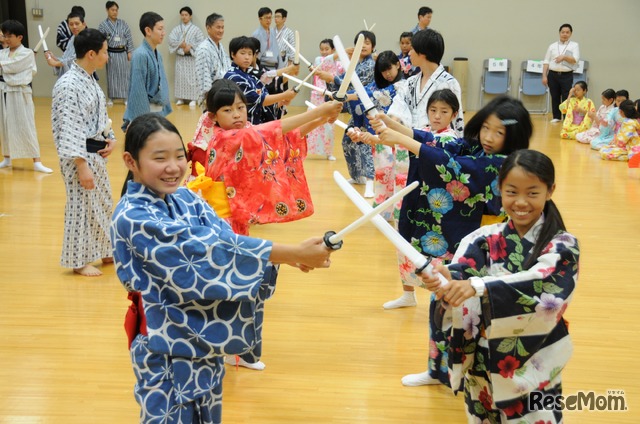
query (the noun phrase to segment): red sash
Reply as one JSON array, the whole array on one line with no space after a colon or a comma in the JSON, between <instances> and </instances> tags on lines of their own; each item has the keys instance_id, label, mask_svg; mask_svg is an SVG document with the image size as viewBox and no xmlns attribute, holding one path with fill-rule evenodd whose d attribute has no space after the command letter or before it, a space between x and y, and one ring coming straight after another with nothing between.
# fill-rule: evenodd
<instances>
[{"instance_id":1,"label":"red sash","mask_svg":"<svg viewBox=\"0 0 640 424\"><path fill-rule=\"evenodd\" d=\"M138 334L142 334L146 336L147 334L146 318L144 314L141 292L128 292L128 299L132 302L126 313L124 325L128 340L128 346L130 350L133 341Z\"/></svg>"}]
</instances>

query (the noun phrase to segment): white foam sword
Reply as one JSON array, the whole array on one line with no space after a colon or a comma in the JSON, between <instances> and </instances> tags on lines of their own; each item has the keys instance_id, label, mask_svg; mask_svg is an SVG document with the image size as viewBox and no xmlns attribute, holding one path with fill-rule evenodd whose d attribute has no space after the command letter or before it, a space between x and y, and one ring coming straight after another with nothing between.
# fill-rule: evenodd
<instances>
[{"instance_id":1,"label":"white foam sword","mask_svg":"<svg viewBox=\"0 0 640 424\"><path fill-rule=\"evenodd\" d=\"M368 211L363 211L364 215L337 233L333 231L329 231L325 233L324 240L326 246L334 250L338 250L342 247L344 237L366 223L378 216L379 214L393 205L411 191L418 187L419 183L415 180L413 183L408 185L404 188L388 198L388 199L374 208L368 207Z\"/></svg>"},{"instance_id":2,"label":"white foam sword","mask_svg":"<svg viewBox=\"0 0 640 424\"><path fill-rule=\"evenodd\" d=\"M425 272L431 276L433 272L433 266L431 262L433 258L424 256L419 252L407 241L386 221L380 215L375 215L370 219L373 225L380 230L383 234L394 246L399 251L409 259L416 268L415 274L419 274ZM369 204L338 171L334 171L334 179L338 185L352 202L356 205L361 212L367 214L373 210ZM436 274L440 280L442 286L449 283L441 273ZM326 234L325 236L325 244L326 242Z\"/></svg>"},{"instance_id":3,"label":"white foam sword","mask_svg":"<svg viewBox=\"0 0 640 424\"><path fill-rule=\"evenodd\" d=\"M46 42L46 37L48 34L50 29L48 26L46 30L43 33L41 25L38 25L39 33L41 38L34 48L34 52L37 52L40 48L42 45L44 48L44 52L48 52L48 48Z\"/></svg>"}]
</instances>

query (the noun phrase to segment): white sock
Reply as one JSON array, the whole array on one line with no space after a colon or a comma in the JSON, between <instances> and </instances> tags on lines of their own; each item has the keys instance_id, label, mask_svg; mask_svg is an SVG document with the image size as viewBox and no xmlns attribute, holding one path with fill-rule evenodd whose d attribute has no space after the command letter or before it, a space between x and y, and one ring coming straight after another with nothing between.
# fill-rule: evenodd
<instances>
[{"instance_id":1,"label":"white sock","mask_svg":"<svg viewBox=\"0 0 640 424\"><path fill-rule=\"evenodd\" d=\"M1 162L0 163L0 168L11 167L11 159L9 158L3 158L5 159Z\"/></svg>"},{"instance_id":2,"label":"white sock","mask_svg":"<svg viewBox=\"0 0 640 424\"><path fill-rule=\"evenodd\" d=\"M328 155L327 158L327 160L331 161L335 161L336 159L336 157L332 155Z\"/></svg>"},{"instance_id":3,"label":"white sock","mask_svg":"<svg viewBox=\"0 0 640 424\"><path fill-rule=\"evenodd\" d=\"M373 198L374 196L374 188L373 190L374 185L374 181L370 179L367 179L366 182L364 196L366 198Z\"/></svg>"},{"instance_id":4,"label":"white sock","mask_svg":"<svg viewBox=\"0 0 640 424\"><path fill-rule=\"evenodd\" d=\"M254 370L260 371L265 369L266 365L261 361L254 363L250 363L239 357L237 365L243 367ZM232 355L228 355L230 356L225 356L225 363L235 366L236 364L236 357Z\"/></svg>"},{"instance_id":5,"label":"white sock","mask_svg":"<svg viewBox=\"0 0 640 424\"><path fill-rule=\"evenodd\" d=\"M410 374L405 376L401 379L403 386L414 386L429 385L433 385L440 384L439 380L432 378L429 374L428 370L424 372L416 374Z\"/></svg>"},{"instance_id":6,"label":"white sock","mask_svg":"<svg viewBox=\"0 0 640 424\"><path fill-rule=\"evenodd\" d=\"M34 171L38 172L47 173L51 173L54 171L53 170L43 165L42 162L34 162Z\"/></svg>"},{"instance_id":7,"label":"white sock","mask_svg":"<svg viewBox=\"0 0 640 424\"><path fill-rule=\"evenodd\" d=\"M403 291L402 296L394 300L389 301L383 304L383 309L393 309L405 307L412 307L417 305L417 303L415 295L415 291Z\"/></svg>"}]
</instances>

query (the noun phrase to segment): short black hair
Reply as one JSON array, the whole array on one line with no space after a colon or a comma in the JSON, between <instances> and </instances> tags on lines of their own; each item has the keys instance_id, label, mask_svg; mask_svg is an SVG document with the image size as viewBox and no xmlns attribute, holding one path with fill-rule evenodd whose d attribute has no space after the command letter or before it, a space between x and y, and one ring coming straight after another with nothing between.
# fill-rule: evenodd
<instances>
[{"instance_id":1,"label":"short black hair","mask_svg":"<svg viewBox=\"0 0 640 424\"><path fill-rule=\"evenodd\" d=\"M82 13L75 11L73 11L67 15L67 24L71 18L78 18L83 24L85 21L85 15Z\"/></svg>"},{"instance_id":2,"label":"short black hair","mask_svg":"<svg viewBox=\"0 0 640 424\"><path fill-rule=\"evenodd\" d=\"M83 17L87 15L86 14L84 9L82 6L76 5L71 8L71 12L74 13L81 13Z\"/></svg>"},{"instance_id":3,"label":"short black hair","mask_svg":"<svg viewBox=\"0 0 640 424\"><path fill-rule=\"evenodd\" d=\"M622 89L617 91L616 90L616 94L615 92L616 97L620 97L622 96L626 98L627 99L629 99L630 96L628 90Z\"/></svg>"},{"instance_id":4,"label":"short black hair","mask_svg":"<svg viewBox=\"0 0 640 424\"><path fill-rule=\"evenodd\" d=\"M430 7L422 6L424 7L420 7L418 11L418 16L422 16L433 13L433 11Z\"/></svg>"},{"instance_id":5,"label":"short black hair","mask_svg":"<svg viewBox=\"0 0 640 424\"><path fill-rule=\"evenodd\" d=\"M413 33L409 31L404 31L406 32L402 32L400 36L400 41L403 38L409 38L411 40L413 36Z\"/></svg>"},{"instance_id":6,"label":"short black hair","mask_svg":"<svg viewBox=\"0 0 640 424\"><path fill-rule=\"evenodd\" d=\"M18 21L14 20L7 20L0 25L0 29L4 35L8 35L21 36L24 38L26 34L26 30L23 24Z\"/></svg>"},{"instance_id":7,"label":"short black hair","mask_svg":"<svg viewBox=\"0 0 640 424\"><path fill-rule=\"evenodd\" d=\"M272 10L268 7L261 7L258 11L258 17L260 18L264 15L268 14L272 14Z\"/></svg>"},{"instance_id":8,"label":"short black hair","mask_svg":"<svg viewBox=\"0 0 640 424\"><path fill-rule=\"evenodd\" d=\"M430 62L440 64L441 61L444 54L445 48L444 40L441 34L433 29L427 28L414 34L411 41L412 47L416 53L425 55L426 59Z\"/></svg>"},{"instance_id":9,"label":"short black hair","mask_svg":"<svg viewBox=\"0 0 640 424\"><path fill-rule=\"evenodd\" d=\"M106 37L101 31L91 28L87 28L74 37L74 46L77 58L80 59L84 58L89 51L93 51L97 53L103 48Z\"/></svg>"},{"instance_id":10,"label":"short black hair","mask_svg":"<svg viewBox=\"0 0 640 424\"><path fill-rule=\"evenodd\" d=\"M247 102L246 98L235 82L228 79L219 79L214 81L211 88L207 93L206 98L206 108L208 112L215 114L222 107L233 105L236 95L246 104Z\"/></svg>"},{"instance_id":11,"label":"short black hair","mask_svg":"<svg viewBox=\"0 0 640 424\"><path fill-rule=\"evenodd\" d=\"M165 20L158 13L152 12L145 12L141 17L139 23L139 27L144 37L146 34L145 29L148 28L153 29L155 27L156 23Z\"/></svg>"},{"instance_id":12,"label":"short black hair","mask_svg":"<svg viewBox=\"0 0 640 424\"><path fill-rule=\"evenodd\" d=\"M193 13L192 9L188 6L185 6L181 8L179 12L180 14L184 11L186 11L191 17L193 14Z\"/></svg>"},{"instance_id":13,"label":"short black hair","mask_svg":"<svg viewBox=\"0 0 640 424\"><path fill-rule=\"evenodd\" d=\"M287 10L283 9L284 8L279 8L274 11L274 15L280 13L283 18L287 18L288 14Z\"/></svg>"},{"instance_id":14,"label":"short black hair","mask_svg":"<svg viewBox=\"0 0 640 424\"><path fill-rule=\"evenodd\" d=\"M565 23L561 25L559 29L559 32L563 30L562 29L566 27L567 29L568 27L571 33L573 32L572 26L570 24L566 23Z\"/></svg>"},{"instance_id":15,"label":"short black hair","mask_svg":"<svg viewBox=\"0 0 640 424\"><path fill-rule=\"evenodd\" d=\"M229 44L229 55L235 55L239 50L244 48L248 48L255 52L255 42L249 37L244 36L240 36L232 39Z\"/></svg>"},{"instance_id":16,"label":"short black hair","mask_svg":"<svg viewBox=\"0 0 640 424\"><path fill-rule=\"evenodd\" d=\"M366 40L367 38L371 43L373 48L375 49L376 43L376 37L374 33L370 31L366 30L362 30L357 33L354 39L354 43L355 45L360 34L362 34Z\"/></svg>"},{"instance_id":17,"label":"short black hair","mask_svg":"<svg viewBox=\"0 0 640 424\"><path fill-rule=\"evenodd\" d=\"M110 9L111 7L116 6L119 10L119 4L114 1L107 1L105 7L106 9ZM83 12L84 14L84 11Z\"/></svg>"}]
</instances>

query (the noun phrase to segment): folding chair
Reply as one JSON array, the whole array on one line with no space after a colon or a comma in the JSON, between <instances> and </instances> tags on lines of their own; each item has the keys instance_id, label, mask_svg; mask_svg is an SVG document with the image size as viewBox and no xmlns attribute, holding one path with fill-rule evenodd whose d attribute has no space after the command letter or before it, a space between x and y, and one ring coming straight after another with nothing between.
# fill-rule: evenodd
<instances>
[{"instance_id":1,"label":"folding chair","mask_svg":"<svg viewBox=\"0 0 640 424\"><path fill-rule=\"evenodd\" d=\"M535 113L544 114L548 113L549 96L549 92L547 87L542 84L542 63L534 60L535 70L532 69L528 70L528 61L523 61L521 65L521 72L519 89L518 94L518 99L522 100L522 96L538 97L543 96L544 98L544 109L528 109L530 113Z\"/></svg>"},{"instance_id":2,"label":"folding chair","mask_svg":"<svg viewBox=\"0 0 640 424\"><path fill-rule=\"evenodd\" d=\"M485 59L483 62L483 70L481 78L479 98L480 102L480 108L482 108L484 101L484 95L487 94L495 95L502 94L509 94L511 87L511 79L510 75L511 67L511 61L508 59Z\"/></svg>"},{"instance_id":3,"label":"folding chair","mask_svg":"<svg viewBox=\"0 0 640 424\"><path fill-rule=\"evenodd\" d=\"M588 84L588 74L589 62L585 60L580 60L579 63L580 67L573 72L573 85L575 85L575 83L579 81L583 81Z\"/></svg>"}]
</instances>

